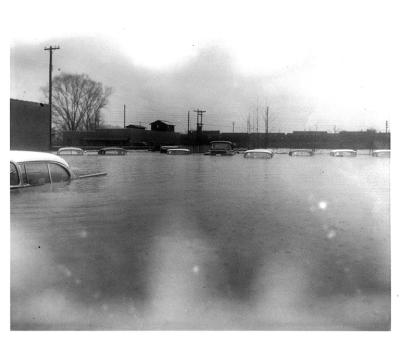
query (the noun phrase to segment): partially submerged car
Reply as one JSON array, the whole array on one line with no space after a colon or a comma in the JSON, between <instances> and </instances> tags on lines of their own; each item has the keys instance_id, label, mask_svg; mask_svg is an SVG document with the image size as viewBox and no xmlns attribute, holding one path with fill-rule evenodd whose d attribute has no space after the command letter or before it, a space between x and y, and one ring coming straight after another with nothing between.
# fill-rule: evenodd
<instances>
[{"instance_id":1,"label":"partially submerged car","mask_svg":"<svg viewBox=\"0 0 400 339\"><path fill-rule=\"evenodd\" d=\"M96 176L102 176L107 174L105 173L98 173L82 175L78 175L73 172L67 162L62 158L54 154L41 152L21 151L10 151L10 189L22 188L47 184L67 182L73 179L78 179Z\"/></svg>"},{"instance_id":2,"label":"partially submerged car","mask_svg":"<svg viewBox=\"0 0 400 339\"><path fill-rule=\"evenodd\" d=\"M10 151L10 188L18 188L41 185L48 183L65 182L71 180L74 176L67 162L59 156L48 153L24 151Z\"/></svg>"},{"instance_id":3,"label":"partially submerged car","mask_svg":"<svg viewBox=\"0 0 400 339\"><path fill-rule=\"evenodd\" d=\"M177 145L163 145L165 146L160 146L160 153L166 153L169 151L167 150L174 149L178 149L181 147Z\"/></svg>"},{"instance_id":4,"label":"partially submerged car","mask_svg":"<svg viewBox=\"0 0 400 339\"><path fill-rule=\"evenodd\" d=\"M248 148L242 147L237 147L239 148L234 148L234 151L238 154L244 154L246 150L247 152Z\"/></svg>"},{"instance_id":5,"label":"partially submerged car","mask_svg":"<svg viewBox=\"0 0 400 339\"><path fill-rule=\"evenodd\" d=\"M85 153L83 149L76 147L63 147L59 149L58 148L57 155L84 155L84 153Z\"/></svg>"},{"instance_id":6,"label":"partially submerged car","mask_svg":"<svg viewBox=\"0 0 400 339\"><path fill-rule=\"evenodd\" d=\"M167 154L172 155L187 155L191 154L190 150L189 149L181 148L174 148L172 149L168 149Z\"/></svg>"},{"instance_id":7,"label":"partially submerged car","mask_svg":"<svg viewBox=\"0 0 400 339\"><path fill-rule=\"evenodd\" d=\"M297 149L289 151L289 156L312 156L314 155L314 151L310 149Z\"/></svg>"},{"instance_id":8,"label":"partially submerged car","mask_svg":"<svg viewBox=\"0 0 400 339\"><path fill-rule=\"evenodd\" d=\"M103 148L98 151L98 155L114 155L112 156L119 155L126 155L128 151L123 148L117 147L106 147L104 148Z\"/></svg>"},{"instance_id":9,"label":"partially submerged car","mask_svg":"<svg viewBox=\"0 0 400 339\"><path fill-rule=\"evenodd\" d=\"M231 156L237 153L233 150L233 146L232 142L228 141L213 141L211 142L210 143L210 147L208 152L204 153L204 155L221 156Z\"/></svg>"},{"instance_id":10,"label":"partially submerged car","mask_svg":"<svg viewBox=\"0 0 400 339\"><path fill-rule=\"evenodd\" d=\"M375 157L386 157L390 158L390 152L391 154L390 150L386 149L382 149L380 150L375 150L372 152L372 156Z\"/></svg>"},{"instance_id":11,"label":"partially submerged car","mask_svg":"<svg viewBox=\"0 0 400 339\"><path fill-rule=\"evenodd\" d=\"M357 155L357 151L350 149L338 149L330 151L330 156L339 157L356 157Z\"/></svg>"},{"instance_id":12,"label":"partially submerged car","mask_svg":"<svg viewBox=\"0 0 400 339\"><path fill-rule=\"evenodd\" d=\"M271 150L267 149L251 149L253 150L249 150L245 151L244 156L244 158L251 159L270 159L273 157L273 153Z\"/></svg>"}]
</instances>

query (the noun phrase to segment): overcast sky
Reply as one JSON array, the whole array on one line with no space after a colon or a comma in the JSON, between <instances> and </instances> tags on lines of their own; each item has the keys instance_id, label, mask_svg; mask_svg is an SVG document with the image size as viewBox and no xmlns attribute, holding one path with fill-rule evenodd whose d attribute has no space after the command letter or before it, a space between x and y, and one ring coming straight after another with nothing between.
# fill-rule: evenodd
<instances>
[{"instance_id":1,"label":"overcast sky","mask_svg":"<svg viewBox=\"0 0 400 339\"><path fill-rule=\"evenodd\" d=\"M25 100L44 101L40 88L48 82L48 53L42 49L50 44L62 47L54 53L54 77L61 72L86 73L93 79L113 88L113 93L103 115L106 123L123 126L123 104L127 109L127 122L147 124L156 119L164 119L176 124L178 131L186 132L187 110L191 111L193 129L195 125L194 108L206 109L204 116L205 129L231 131L235 121L235 131L246 131L246 120L249 115L256 126L258 109L259 130L264 131L264 112L267 105L270 113L270 128L273 132L312 129L332 131L335 125L338 130L355 130L374 128L383 131L387 120L399 109L393 80L398 73L399 54L392 47L397 44L398 20L389 2L345 1L144 1L140 4L132 1L93 2L92 1L14 1L14 13L19 13L9 24L11 39L11 97Z\"/></svg>"}]
</instances>

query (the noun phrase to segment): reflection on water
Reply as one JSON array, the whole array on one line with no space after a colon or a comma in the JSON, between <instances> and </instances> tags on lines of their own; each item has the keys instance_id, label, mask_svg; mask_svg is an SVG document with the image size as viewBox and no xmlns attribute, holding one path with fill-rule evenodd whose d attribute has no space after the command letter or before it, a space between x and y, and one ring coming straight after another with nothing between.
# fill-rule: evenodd
<instances>
[{"instance_id":1,"label":"reflection on water","mask_svg":"<svg viewBox=\"0 0 400 339\"><path fill-rule=\"evenodd\" d=\"M218 158L193 155L182 157L140 152L121 157L68 157L69 164L84 171L108 172L108 176L74 181L64 186L44 186L11 192L11 324L13 329L323 329L348 329L381 330L390 328L390 237L389 214L389 160L362 156L355 158L336 158L320 155L304 158L277 154L272 160L244 159L240 156Z\"/></svg>"}]
</instances>

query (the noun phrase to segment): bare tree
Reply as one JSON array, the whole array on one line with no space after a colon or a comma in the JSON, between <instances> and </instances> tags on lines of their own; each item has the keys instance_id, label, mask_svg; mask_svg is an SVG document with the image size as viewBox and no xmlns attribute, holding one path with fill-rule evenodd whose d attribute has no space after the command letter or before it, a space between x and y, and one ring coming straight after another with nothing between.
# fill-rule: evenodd
<instances>
[{"instance_id":1,"label":"bare tree","mask_svg":"<svg viewBox=\"0 0 400 339\"><path fill-rule=\"evenodd\" d=\"M57 130L62 131L73 131L92 130L99 126L101 122L101 111L107 104L111 91L111 87L103 87L102 83L91 80L87 74L73 74L63 73L53 78L52 100L53 122ZM48 88L41 89L46 95L48 92Z\"/></svg>"}]
</instances>

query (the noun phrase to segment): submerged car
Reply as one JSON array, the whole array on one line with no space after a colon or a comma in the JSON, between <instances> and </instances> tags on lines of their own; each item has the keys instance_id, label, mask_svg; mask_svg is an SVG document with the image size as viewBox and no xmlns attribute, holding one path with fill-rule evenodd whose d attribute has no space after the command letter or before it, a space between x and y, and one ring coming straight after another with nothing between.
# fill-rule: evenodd
<instances>
[{"instance_id":1,"label":"submerged car","mask_svg":"<svg viewBox=\"0 0 400 339\"><path fill-rule=\"evenodd\" d=\"M78 174L73 172L67 162L59 156L54 154L42 152L20 151L10 151L10 188L12 189L43 185L48 184L67 182L74 179L80 179L106 175L106 173Z\"/></svg>"},{"instance_id":2,"label":"submerged car","mask_svg":"<svg viewBox=\"0 0 400 339\"><path fill-rule=\"evenodd\" d=\"M167 154L172 155L187 155L191 153L189 149L179 148L176 148L172 149L168 149Z\"/></svg>"},{"instance_id":3,"label":"submerged car","mask_svg":"<svg viewBox=\"0 0 400 339\"><path fill-rule=\"evenodd\" d=\"M63 147L59 149L58 148L57 155L84 155L84 153L85 153L83 149L76 147Z\"/></svg>"},{"instance_id":4,"label":"submerged car","mask_svg":"<svg viewBox=\"0 0 400 339\"><path fill-rule=\"evenodd\" d=\"M125 148L115 147L107 147L103 148L98 151L98 155L125 155L127 154L127 150L123 149Z\"/></svg>"},{"instance_id":5,"label":"submerged car","mask_svg":"<svg viewBox=\"0 0 400 339\"><path fill-rule=\"evenodd\" d=\"M10 151L10 188L18 188L42 185L48 183L66 182L74 178L74 176L67 162L59 156L48 153L24 151Z\"/></svg>"},{"instance_id":6,"label":"submerged car","mask_svg":"<svg viewBox=\"0 0 400 339\"><path fill-rule=\"evenodd\" d=\"M233 150L233 146L232 142L228 141L213 141L211 142L210 143L210 147L208 152L204 153L204 155L221 156L231 156L237 153Z\"/></svg>"},{"instance_id":7,"label":"submerged car","mask_svg":"<svg viewBox=\"0 0 400 339\"><path fill-rule=\"evenodd\" d=\"M372 152L372 156L375 157L386 157L390 158L390 154L391 154L390 150L386 149L381 149L383 150L375 150Z\"/></svg>"},{"instance_id":8,"label":"submerged car","mask_svg":"<svg viewBox=\"0 0 400 339\"><path fill-rule=\"evenodd\" d=\"M314 155L314 151L309 149L297 149L289 151L289 156L312 156Z\"/></svg>"},{"instance_id":9,"label":"submerged car","mask_svg":"<svg viewBox=\"0 0 400 339\"><path fill-rule=\"evenodd\" d=\"M181 146L173 145L163 145L165 146L160 146L160 153L166 153L169 151L167 150L175 149L179 149L180 147Z\"/></svg>"},{"instance_id":10,"label":"submerged car","mask_svg":"<svg viewBox=\"0 0 400 339\"><path fill-rule=\"evenodd\" d=\"M334 150L330 151L330 156L339 157L356 157L357 155L357 151L350 149L336 149L338 150Z\"/></svg>"},{"instance_id":11,"label":"submerged car","mask_svg":"<svg viewBox=\"0 0 400 339\"><path fill-rule=\"evenodd\" d=\"M238 154L243 154L249 149L242 147L238 147L240 148L235 148L234 151Z\"/></svg>"},{"instance_id":12,"label":"submerged car","mask_svg":"<svg viewBox=\"0 0 400 339\"><path fill-rule=\"evenodd\" d=\"M253 159L270 159L273 157L273 153L271 150L267 149L251 149L253 150L249 150L245 151L244 156L244 158Z\"/></svg>"}]
</instances>

